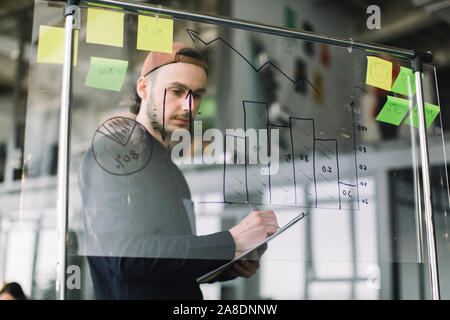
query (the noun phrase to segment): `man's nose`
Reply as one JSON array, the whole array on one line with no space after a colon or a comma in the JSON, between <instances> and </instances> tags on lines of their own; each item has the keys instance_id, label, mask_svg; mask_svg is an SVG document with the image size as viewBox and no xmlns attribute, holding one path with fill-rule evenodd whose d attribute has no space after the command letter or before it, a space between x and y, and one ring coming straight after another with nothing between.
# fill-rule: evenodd
<instances>
[{"instance_id":1,"label":"man's nose","mask_svg":"<svg viewBox=\"0 0 450 320\"><path fill-rule=\"evenodd\" d=\"M181 107L183 111L188 112L193 109L193 99L191 95L186 96L188 97L183 97L181 103Z\"/></svg>"}]
</instances>

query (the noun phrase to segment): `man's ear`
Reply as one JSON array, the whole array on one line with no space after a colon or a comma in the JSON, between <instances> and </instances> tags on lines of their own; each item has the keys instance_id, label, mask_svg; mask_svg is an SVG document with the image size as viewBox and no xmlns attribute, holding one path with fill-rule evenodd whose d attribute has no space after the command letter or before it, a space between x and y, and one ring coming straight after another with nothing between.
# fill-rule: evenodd
<instances>
[{"instance_id":1,"label":"man's ear","mask_svg":"<svg viewBox=\"0 0 450 320\"><path fill-rule=\"evenodd\" d=\"M137 88L136 86L137 93L142 100L147 100L148 96L149 81L146 77L142 77L141 75L137 81Z\"/></svg>"}]
</instances>

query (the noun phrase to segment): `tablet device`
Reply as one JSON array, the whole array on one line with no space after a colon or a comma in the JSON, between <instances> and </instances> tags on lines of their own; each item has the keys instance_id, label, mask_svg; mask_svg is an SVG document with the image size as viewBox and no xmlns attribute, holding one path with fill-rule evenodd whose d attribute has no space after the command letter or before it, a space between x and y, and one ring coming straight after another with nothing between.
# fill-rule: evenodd
<instances>
[{"instance_id":1,"label":"tablet device","mask_svg":"<svg viewBox=\"0 0 450 320\"><path fill-rule=\"evenodd\" d=\"M246 257L250 256L253 252L263 250L267 242L276 237L309 214L309 212L307 213L302 212L297 216L281 228L276 232L262 241L252 248L248 250L241 255L235 258L229 262L201 276L197 278L197 283L206 283L212 280L225 271L230 267L236 262Z\"/></svg>"}]
</instances>

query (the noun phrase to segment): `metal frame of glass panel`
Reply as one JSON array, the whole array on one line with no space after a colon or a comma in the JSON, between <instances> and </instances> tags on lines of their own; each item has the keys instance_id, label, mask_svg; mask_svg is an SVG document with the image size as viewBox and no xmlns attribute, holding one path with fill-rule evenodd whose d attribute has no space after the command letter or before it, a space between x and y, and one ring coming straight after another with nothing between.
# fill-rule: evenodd
<instances>
[{"instance_id":1,"label":"metal frame of glass panel","mask_svg":"<svg viewBox=\"0 0 450 320\"><path fill-rule=\"evenodd\" d=\"M358 50L369 50L388 54L411 60L415 77L416 99L418 110L419 135L425 210L426 234L430 267L430 283L432 299L436 300L440 299L440 295L435 233L431 195L428 146L426 128L422 77L423 63L430 63L432 59L432 52L422 52L372 44L367 44L343 38L333 37L315 33L267 25L241 20L170 9L159 6L132 3L123 1L101 0L89 0L89 3L115 7L132 11L144 10L153 12L157 15L163 14L182 19L219 25L234 28L315 42ZM59 127L58 176L57 197L58 231L58 256L56 282L57 299L65 300L65 278L68 232L68 214L69 210L68 197L70 136L70 114L72 79L73 40L74 30L80 29L80 5L89 5L87 0L67 0L65 14L65 42Z\"/></svg>"}]
</instances>

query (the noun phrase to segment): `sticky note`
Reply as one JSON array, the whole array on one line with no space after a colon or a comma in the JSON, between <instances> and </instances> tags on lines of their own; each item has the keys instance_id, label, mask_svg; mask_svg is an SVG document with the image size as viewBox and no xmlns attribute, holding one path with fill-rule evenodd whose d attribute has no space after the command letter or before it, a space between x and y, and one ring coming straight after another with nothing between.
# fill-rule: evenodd
<instances>
[{"instance_id":1,"label":"sticky note","mask_svg":"<svg viewBox=\"0 0 450 320\"><path fill-rule=\"evenodd\" d=\"M372 56L367 56L367 64L366 83L373 86L389 91L391 90L392 82L392 63L388 61Z\"/></svg>"},{"instance_id":2,"label":"sticky note","mask_svg":"<svg viewBox=\"0 0 450 320\"><path fill-rule=\"evenodd\" d=\"M390 96L387 96L388 99L382 109L377 116L375 120L391 124L398 126L402 121L406 115L409 110L409 102L408 100Z\"/></svg>"},{"instance_id":3,"label":"sticky note","mask_svg":"<svg viewBox=\"0 0 450 320\"><path fill-rule=\"evenodd\" d=\"M415 91L415 83L413 71L411 69L404 67L400 66L400 71L392 87L391 91L400 94L409 96L410 95L408 89L408 80L410 85L411 91L411 96L414 95Z\"/></svg>"},{"instance_id":4,"label":"sticky note","mask_svg":"<svg viewBox=\"0 0 450 320\"><path fill-rule=\"evenodd\" d=\"M437 106L432 104L426 103L425 104L425 112L426 128L430 128L429 127L435 119L439 113L441 109ZM413 111L413 126L417 128L419 127L417 104ZM406 119L405 124L409 125L411 121L411 116L410 116Z\"/></svg>"},{"instance_id":5,"label":"sticky note","mask_svg":"<svg viewBox=\"0 0 450 320\"><path fill-rule=\"evenodd\" d=\"M125 78L126 73L128 65L128 61L121 60L115 59L111 59L96 57L91 57L90 66L87 77L85 82L85 86L96 88L105 89L115 91L120 91Z\"/></svg>"},{"instance_id":6,"label":"sticky note","mask_svg":"<svg viewBox=\"0 0 450 320\"><path fill-rule=\"evenodd\" d=\"M172 52L173 36L173 20L170 19L150 17L150 16L139 15L138 20L137 45L137 49L142 50L170 53Z\"/></svg>"},{"instance_id":7,"label":"sticky note","mask_svg":"<svg viewBox=\"0 0 450 320\"><path fill-rule=\"evenodd\" d=\"M65 29L60 27L56 27L41 25L39 29L38 49L37 60L38 63L63 64L64 58L64 49ZM74 52L73 50L74 57L73 63L75 66L77 61L78 41L78 30L74 30Z\"/></svg>"},{"instance_id":8,"label":"sticky note","mask_svg":"<svg viewBox=\"0 0 450 320\"><path fill-rule=\"evenodd\" d=\"M114 46L119 47L123 47L124 14L123 12L118 12L100 9L88 8L87 21L86 42L91 43Z\"/></svg>"}]
</instances>

